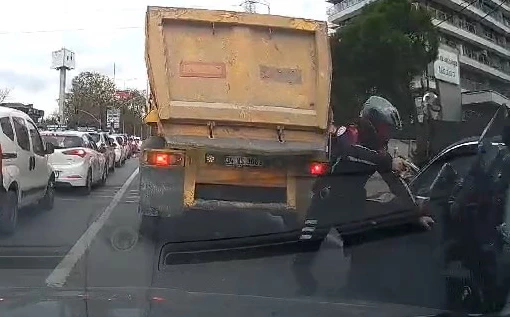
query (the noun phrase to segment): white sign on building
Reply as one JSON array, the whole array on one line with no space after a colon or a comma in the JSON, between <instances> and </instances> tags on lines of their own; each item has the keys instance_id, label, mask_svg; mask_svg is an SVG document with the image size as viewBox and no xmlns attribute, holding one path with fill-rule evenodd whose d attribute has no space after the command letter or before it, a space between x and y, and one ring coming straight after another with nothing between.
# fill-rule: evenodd
<instances>
[{"instance_id":1,"label":"white sign on building","mask_svg":"<svg viewBox=\"0 0 510 317\"><path fill-rule=\"evenodd\" d=\"M438 48L438 57L434 64L434 75L436 79L458 85L460 84L460 67L459 63L458 54L441 48Z\"/></svg>"}]
</instances>

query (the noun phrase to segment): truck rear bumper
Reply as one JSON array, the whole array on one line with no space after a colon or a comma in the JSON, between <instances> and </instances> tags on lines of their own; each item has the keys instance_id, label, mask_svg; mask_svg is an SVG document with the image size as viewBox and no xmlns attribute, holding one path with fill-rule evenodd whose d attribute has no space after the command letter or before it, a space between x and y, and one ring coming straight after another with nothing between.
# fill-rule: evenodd
<instances>
[{"instance_id":1,"label":"truck rear bumper","mask_svg":"<svg viewBox=\"0 0 510 317\"><path fill-rule=\"evenodd\" d=\"M186 209L190 211L197 210L211 211L215 210L226 211L237 211L241 210L252 211L280 212L294 212L297 210L294 208L289 208L286 204L282 203L255 203L235 202L229 201L207 200L196 200L194 205L184 209Z\"/></svg>"},{"instance_id":2,"label":"truck rear bumper","mask_svg":"<svg viewBox=\"0 0 510 317\"><path fill-rule=\"evenodd\" d=\"M179 204L174 204L166 199L164 200L161 198L156 200L152 199L150 203L146 204L141 203L139 212L143 215L147 216L162 217L177 217L183 215L181 214L205 211L224 212L230 213L231 212L264 212L279 215L291 214L292 213L297 214L297 208L290 208L285 204L276 203L272 204L265 204L223 201L213 201L197 200L192 206L186 207L180 207ZM157 205L154 202L160 201Z\"/></svg>"},{"instance_id":3,"label":"truck rear bumper","mask_svg":"<svg viewBox=\"0 0 510 317\"><path fill-rule=\"evenodd\" d=\"M262 183L250 182L249 178L242 184L219 184L213 180L211 183L198 183L193 175L196 166L161 168L146 165L142 162L140 166L140 202L139 211L141 215L159 217L178 217L186 213L192 213L197 211L226 212L263 212L275 215L298 215L303 216L308 208L310 200L309 196L314 180L313 178L302 178L291 180L291 184L296 188L290 191L288 187L268 183L267 187ZM221 174L223 179L230 180L227 175ZM288 199L289 192L291 196L296 195L295 199ZM221 177L215 181L222 181ZM257 174L252 177L261 176Z\"/></svg>"}]
</instances>

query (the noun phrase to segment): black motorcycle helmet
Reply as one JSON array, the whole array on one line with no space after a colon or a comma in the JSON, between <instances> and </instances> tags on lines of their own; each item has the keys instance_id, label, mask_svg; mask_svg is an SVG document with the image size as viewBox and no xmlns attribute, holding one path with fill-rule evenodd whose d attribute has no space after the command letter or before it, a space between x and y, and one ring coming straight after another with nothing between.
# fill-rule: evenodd
<instances>
[{"instance_id":1,"label":"black motorcycle helmet","mask_svg":"<svg viewBox=\"0 0 510 317\"><path fill-rule=\"evenodd\" d=\"M384 144L388 142L394 132L402 129L402 122L398 111L387 99L377 96L371 96L364 104L359 117L364 121L370 123L374 130L380 143Z\"/></svg>"}]
</instances>

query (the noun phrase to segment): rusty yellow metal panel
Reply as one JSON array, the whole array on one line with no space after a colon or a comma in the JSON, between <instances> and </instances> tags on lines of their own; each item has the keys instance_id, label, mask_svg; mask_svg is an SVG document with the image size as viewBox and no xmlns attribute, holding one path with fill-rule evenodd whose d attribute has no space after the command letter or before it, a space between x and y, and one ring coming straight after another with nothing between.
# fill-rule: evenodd
<instances>
[{"instance_id":1,"label":"rusty yellow metal panel","mask_svg":"<svg viewBox=\"0 0 510 317\"><path fill-rule=\"evenodd\" d=\"M273 125L278 125L311 131L315 129L326 130L328 121L329 98L331 75L331 59L329 50L326 23L317 21L278 16L219 11L177 8L148 7L146 23L146 59L149 78L161 120L182 121L208 121Z\"/></svg>"},{"instance_id":2,"label":"rusty yellow metal panel","mask_svg":"<svg viewBox=\"0 0 510 317\"><path fill-rule=\"evenodd\" d=\"M153 109L145 116L144 121L145 124L155 124L157 123L159 119L157 109Z\"/></svg>"}]
</instances>

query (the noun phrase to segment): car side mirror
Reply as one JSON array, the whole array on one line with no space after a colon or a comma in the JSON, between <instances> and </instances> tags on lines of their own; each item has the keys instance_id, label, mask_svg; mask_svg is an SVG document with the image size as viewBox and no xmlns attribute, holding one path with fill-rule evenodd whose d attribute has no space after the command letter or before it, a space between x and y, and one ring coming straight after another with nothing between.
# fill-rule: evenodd
<instances>
[{"instance_id":1,"label":"car side mirror","mask_svg":"<svg viewBox=\"0 0 510 317\"><path fill-rule=\"evenodd\" d=\"M53 144L51 143L46 143L46 148L45 153L49 155L54 153L55 148Z\"/></svg>"}]
</instances>

